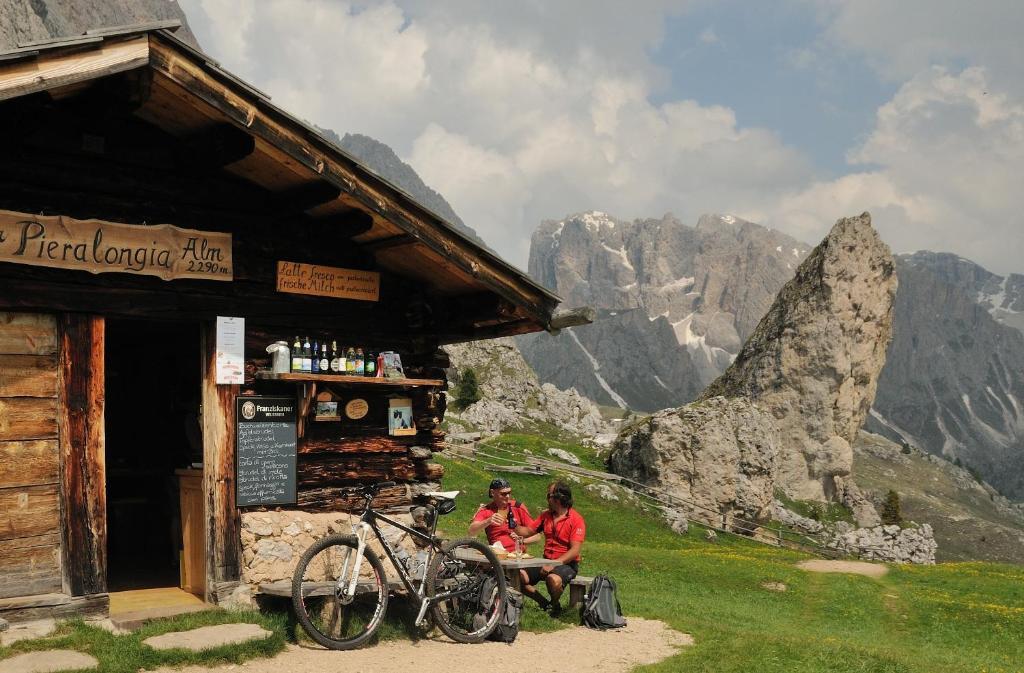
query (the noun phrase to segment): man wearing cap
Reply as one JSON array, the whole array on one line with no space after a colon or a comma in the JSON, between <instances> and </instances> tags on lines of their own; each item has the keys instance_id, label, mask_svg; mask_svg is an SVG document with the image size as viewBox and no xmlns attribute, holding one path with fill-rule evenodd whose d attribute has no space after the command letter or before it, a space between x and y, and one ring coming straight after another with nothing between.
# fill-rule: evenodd
<instances>
[{"instance_id":1,"label":"man wearing cap","mask_svg":"<svg viewBox=\"0 0 1024 673\"><path fill-rule=\"evenodd\" d=\"M489 489L490 502L480 507L468 529L469 535L477 535L482 529L486 532L488 543L493 545L496 541L501 543L508 552L515 551L515 540L513 536L517 526L532 527L533 521L526 507L512 498L512 487L507 479L499 477L491 481Z\"/></svg>"}]
</instances>

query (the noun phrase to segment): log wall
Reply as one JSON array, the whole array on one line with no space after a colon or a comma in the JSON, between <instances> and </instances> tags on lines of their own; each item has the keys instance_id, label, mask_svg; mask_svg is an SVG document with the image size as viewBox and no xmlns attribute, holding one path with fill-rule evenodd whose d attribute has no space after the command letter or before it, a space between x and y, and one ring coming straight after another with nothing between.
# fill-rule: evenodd
<instances>
[{"instance_id":1,"label":"log wall","mask_svg":"<svg viewBox=\"0 0 1024 673\"><path fill-rule=\"evenodd\" d=\"M384 481L395 481L399 486L383 490L374 506L385 508L396 508L411 505L417 493L435 487L443 475L443 467L430 459L445 438L439 427L445 410L444 385L404 388L323 383L318 386L317 392L328 390L336 395L342 419L338 422L315 421L315 402L304 422L304 436L299 437L297 469L298 508L307 512L353 511L362 507L362 501L352 496L348 489L353 486ZM445 380L446 354L438 350L417 353L401 353L406 376L412 378ZM418 432L411 436L389 436L387 417L388 401L393 397L410 398ZM265 344L277 339L291 339L257 326L247 327L247 370L251 372L269 367L264 350ZM302 387L294 383L251 379L247 385L255 394L276 395L297 395ZM355 398L365 399L370 406L366 418L356 421L345 418L342 410L347 402ZM369 344L387 350L390 344Z\"/></svg>"},{"instance_id":2,"label":"log wall","mask_svg":"<svg viewBox=\"0 0 1024 673\"><path fill-rule=\"evenodd\" d=\"M0 312L0 599L62 592L61 545L60 533L59 448L57 418L58 399L57 326L54 316Z\"/></svg>"}]
</instances>

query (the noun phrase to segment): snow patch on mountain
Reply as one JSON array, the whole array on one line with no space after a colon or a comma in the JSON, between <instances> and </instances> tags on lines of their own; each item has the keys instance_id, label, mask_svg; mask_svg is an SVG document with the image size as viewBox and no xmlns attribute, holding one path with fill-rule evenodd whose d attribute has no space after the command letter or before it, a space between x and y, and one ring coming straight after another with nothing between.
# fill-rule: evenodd
<instances>
[{"instance_id":1,"label":"snow patch on mountain","mask_svg":"<svg viewBox=\"0 0 1024 673\"><path fill-rule=\"evenodd\" d=\"M626 401L609 385L600 372L600 365L594 356L588 351L571 328L566 330L571 337L579 347L591 364L593 373L599 384L609 395L619 407L624 409L628 408Z\"/></svg>"},{"instance_id":2,"label":"snow patch on mountain","mask_svg":"<svg viewBox=\"0 0 1024 673\"><path fill-rule=\"evenodd\" d=\"M659 294L665 294L692 288L696 278L692 276L684 276L659 287L655 289L655 292Z\"/></svg>"}]
</instances>

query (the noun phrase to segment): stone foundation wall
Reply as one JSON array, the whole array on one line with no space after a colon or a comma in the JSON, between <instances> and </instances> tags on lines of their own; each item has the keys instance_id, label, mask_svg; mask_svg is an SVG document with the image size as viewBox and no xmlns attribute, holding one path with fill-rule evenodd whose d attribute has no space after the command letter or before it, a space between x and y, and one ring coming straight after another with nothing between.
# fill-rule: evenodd
<instances>
[{"instance_id":1,"label":"stone foundation wall","mask_svg":"<svg viewBox=\"0 0 1024 673\"><path fill-rule=\"evenodd\" d=\"M299 511L275 511L271 512L246 512L241 515L241 544L242 560L241 583L249 587L252 592L256 592L260 583L286 580L290 582L296 565L303 552L318 539L329 534L352 534L352 524L357 523L360 516L346 513L310 513ZM399 541L412 556L417 551L413 541L409 535L389 526L381 525L383 533L400 534ZM382 560L389 579L398 579L391 564L386 558L378 543L374 541L369 545ZM405 525L413 525L412 516L407 513L388 515Z\"/></svg>"}]
</instances>

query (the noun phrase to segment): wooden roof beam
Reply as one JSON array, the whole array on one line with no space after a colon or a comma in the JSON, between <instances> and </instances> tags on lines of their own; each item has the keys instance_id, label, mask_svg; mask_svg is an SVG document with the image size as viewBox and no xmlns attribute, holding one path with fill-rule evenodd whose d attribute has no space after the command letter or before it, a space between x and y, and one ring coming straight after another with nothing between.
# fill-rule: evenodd
<instances>
[{"instance_id":1,"label":"wooden roof beam","mask_svg":"<svg viewBox=\"0 0 1024 673\"><path fill-rule=\"evenodd\" d=\"M413 244L418 242L417 238L409 234L400 234L360 243L360 247L364 250L370 252L374 252L391 248L400 247Z\"/></svg>"},{"instance_id":2,"label":"wooden roof beam","mask_svg":"<svg viewBox=\"0 0 1024 673\"><path fill-rule=\"evenodd\" d=\"M276 194L275 199L281 206L283 212L305 211L335 200L340 196L341 192L340 188L323 179L303 184Z\"/></svg>"},{"instance_id":3,"label":"wooden roof beam","mask_svg":"<svg viewBox=\"0 0 1024 673\"><path fill-rule=\"evenodd\" d=\"M0 80L0 100L4 100L117 73L147 65L150 57L149 37L144 35L136 38L114 43L103 42L99 47L85 52L46 54L41 54L34 59L21 62L5 70Z\"/></svg>"},{"instance_id":4,"label":"wooden roof beam","mask_svg":"<svg viewBox=\"0 0 1024 673\"><path fill-rule=\"evenodd\" d=\"M194 162L211 169L221 168L250 156L255 150L256 145L254 137L230 123L220 123L186 139L182 143L182 159L189 162Z\"/></svg>"}]
</instances>

